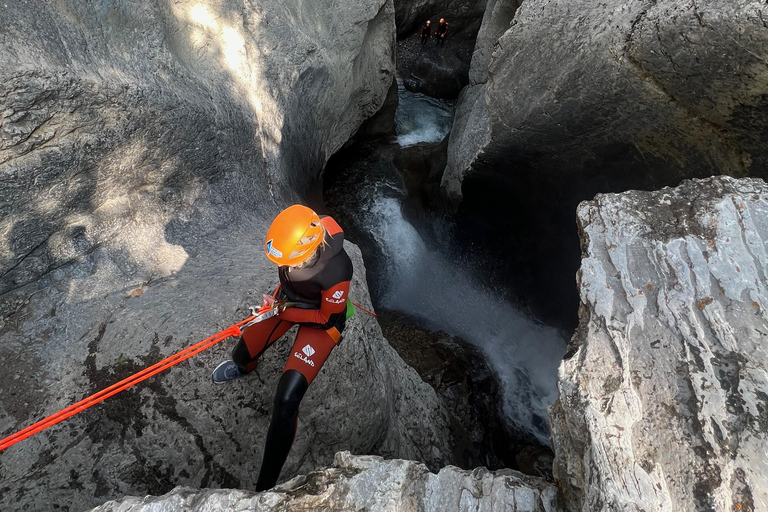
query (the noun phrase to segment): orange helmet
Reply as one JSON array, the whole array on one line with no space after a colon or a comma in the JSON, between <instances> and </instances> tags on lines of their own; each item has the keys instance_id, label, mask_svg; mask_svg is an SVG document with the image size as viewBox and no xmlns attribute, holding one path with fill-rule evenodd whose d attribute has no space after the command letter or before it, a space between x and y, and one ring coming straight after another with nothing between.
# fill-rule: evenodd
<instances>
[{"instance_id":1,"label":"orange helmet","mask_svg":"<svg viewBox=\"0 0 768 512\"><path fill-rule=\"evenodd\" d=\"M297 204L285 209L274 219L267 233L265 244L265 253L269 260L280 266L296 266L308 259L323 240L324 232L318 215L311 209L305 206Z\"/></svg>"}]
</instances>

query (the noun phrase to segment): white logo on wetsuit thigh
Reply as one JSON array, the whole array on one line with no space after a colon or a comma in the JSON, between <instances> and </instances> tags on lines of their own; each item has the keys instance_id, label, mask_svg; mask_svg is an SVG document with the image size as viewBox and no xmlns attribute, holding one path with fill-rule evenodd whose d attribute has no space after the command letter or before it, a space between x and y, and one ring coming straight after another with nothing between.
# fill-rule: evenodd
<instances>
[{"instance_id":1,"label":"white logo on wetsuit thigh","mask_svg":"<svg viewBox=\"0 0 768 512\"><path fill-rule=\"evenodd\" d=\"M344 293L342 290L336 292L331 296L336 299L340 299L343 297Z\"/></svg>"},{"instance_id":2,"label":"white logo on wetsuit thigh","mask_svg":"<svg viewBox=\"0 0 768 512\"><path fill-rule=\"evenodd\" d=\"M315 351L308 343L301 351L309 357L311 357L315 352Z\"/></svg>"},{"instance_id":3,"label":"white logo on wetsuit thigh","mask_svg":"<svg viewBox=\"0 0 768 512\"><path fill-rule=\"evenodd\" d=\"M294 356L302 361L307 364L313 367L315 366L315 363L310 359L302 354L298 352L294 352Z\"/></svg>"}]
</instances>

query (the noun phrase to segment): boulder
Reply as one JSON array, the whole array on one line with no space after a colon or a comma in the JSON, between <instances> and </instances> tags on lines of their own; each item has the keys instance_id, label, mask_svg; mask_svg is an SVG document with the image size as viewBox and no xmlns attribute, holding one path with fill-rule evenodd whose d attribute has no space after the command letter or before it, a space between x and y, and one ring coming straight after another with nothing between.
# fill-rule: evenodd
<instances>
[{"instance_id":1,"label":"boulder","mask_svg":"<svg viewBox=\"0 0 768 512\"><path fill-rule=\"evenodd\" d=\"M583 255L578 277L581 297L580 324L559 371L559 399L550 409L550 424L556 459L555 469L566 509L572 511L764 511L768 510L768 467L764 453L768 442L768 204L768 185L761 180L715 177L653 192L632 191L619 194L602 194L579 205L578 214Z\"/></svg>"},{"instance_id":2,"label":"boulder","mask_svg":"<svg viewBox=\"0 0 768 512\"><path fill-rule=\"evenodd\" d=\"M506 230L514 233L498 252L511 260L509 271L537 312L553 317L552 310L574 312L578 303L571 280L578 266L577 237L572 215L579 201L590 199L598 192L616 192L633 188L652 190L677 184L683 179L721 174L766 176L768 128L768 33L763 20L768 19L768 5L758 0L725 1L649 0L627 3L554 0L526 0L510 19L515 3L500 1L486 12L470 76L470 84L480 84L463 93L457 109L457 122L450 141L449 157L442 183L456 204L462 203L465 218L484 217L493 225L489 233ZM490 41L504 29L494 44ZM550 262L549 254L559 254Z\"/></svg>"},{"instance_id":3,"label":"boulder","mask_svg":"<svg viewBox=\"0 0 768 512\"><path fill-rule=\"evenodd\" d=\"M431 512L447 512L473 510L502 510L510 512L557 512L557 491L554 486L538 479L509 470L490 472L482 468L471 471L463 471L450 466L431 474L424 465L404 460L384 460L379 457L352 455L348 452L337 453L332 467L317 470L289 481L271 491L259 494L230 490L198 490L187 488L178 488L163 496L125 499L106 503L94 509L93 512L221 512L229 511L280 512L311 510L365 510L373 512L392 510L423 510Z\"/></svg>"}]
</instances>

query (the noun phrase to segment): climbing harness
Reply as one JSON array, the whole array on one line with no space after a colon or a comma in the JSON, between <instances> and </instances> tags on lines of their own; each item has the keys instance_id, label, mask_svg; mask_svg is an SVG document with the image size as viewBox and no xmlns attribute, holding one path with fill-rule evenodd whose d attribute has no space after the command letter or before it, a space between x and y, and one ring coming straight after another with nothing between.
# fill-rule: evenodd
<instances>
[{"instance_id":1,"label":"climbing harness","mask_svg":"<svg viewBox=\"0 0 768 512\"><path fill-rule=\"evenodd\" d=\"M232 336L236 337L241 335L243 330L249 326L275 316L285 307L289 307L292 303L278 301L265 294L261 308L251 307L251 316L205 339L162 360L155 364L92 395L5 438L0 440L0 452L5 449L42 431L129 388L206 350ZM353 302L354 306L375 317L378 315Z\"/></svg>"}]
</instances>

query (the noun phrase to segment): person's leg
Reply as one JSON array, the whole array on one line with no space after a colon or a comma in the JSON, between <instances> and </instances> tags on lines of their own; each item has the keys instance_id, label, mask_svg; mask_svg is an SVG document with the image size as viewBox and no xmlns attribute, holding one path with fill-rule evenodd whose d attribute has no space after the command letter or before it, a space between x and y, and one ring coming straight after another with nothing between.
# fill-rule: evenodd
<instances>
[{"instance_id":1,"label":"person's leg","mask_svg":"<svg viewBox=\"0 0 768 512\"><path fill-rule=\"evenodd\" d=\"M255 369L258 363L258 359L267 348L288 331L293 324L282 320L278 317L274 317L252 325L245 329L240 339L237 343L232 352L232 360L237 364L238 368L243 375Z\"/></svg>"},{"instance_id":2,"label":"person's leg","mask_svg":"<svg viewBox=\"0 0 768 512\"><path fill-rule=\"evenodd\" d=\"M298 421L299 405L305 393L329 355L335 344L332 338L322 329L303 326L299 330L284 371L279 382L274 404L274 410L267 436L263 460L255 491L269 490L276 484L283 466L287 458L294 440Z\"/></svg>"}]
</instances>

